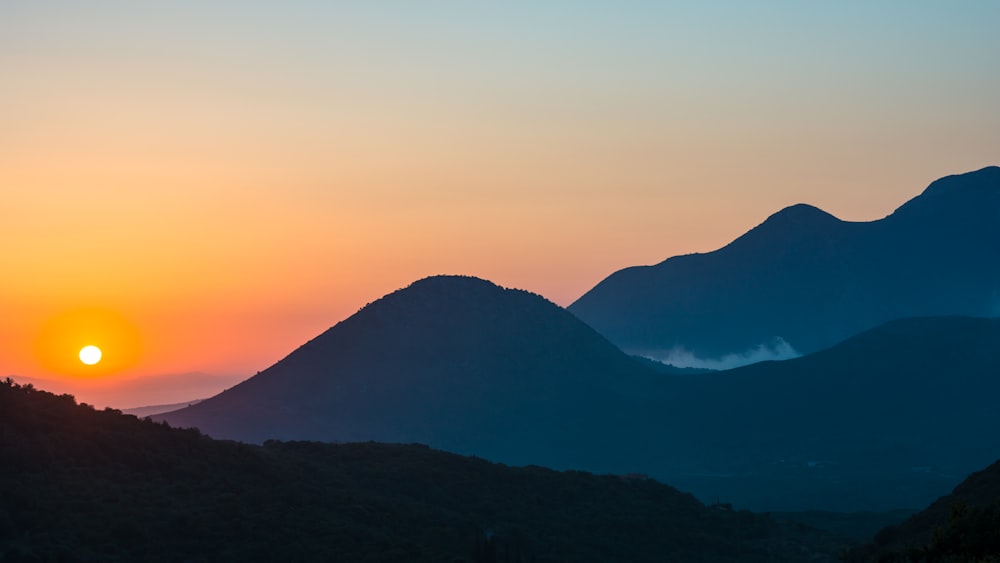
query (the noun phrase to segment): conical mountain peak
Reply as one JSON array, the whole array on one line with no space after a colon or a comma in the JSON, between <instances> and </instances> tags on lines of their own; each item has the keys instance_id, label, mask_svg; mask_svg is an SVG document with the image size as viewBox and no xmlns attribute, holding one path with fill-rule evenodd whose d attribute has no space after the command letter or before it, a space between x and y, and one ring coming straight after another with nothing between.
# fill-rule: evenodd
<instances>
[{"instance_id":1,"label":"conical mountain peak","mask_svg":"<svg viewBox=\"0 0 1000 563\"><path fill-rule=\"evenodd\" d=\"M845 223L838 218L814 206L800 203L785 208L769 216L765 221L736 240L731 247L742 248L747 245L758 247L765 245L776 248L790 241L818 236L825 236Z\"/></svg>"},{"instance_id":2,"label":"conical mountain peak","mask_svg":"<svg viewBox=\"0 0 1000 563\"><path fill-rule=\"evenodd\" d=\"M501 290L504 289L490 281L473 276L463 275L434 275L415 281L401 291L434 293L435 292L479 292Z\"/></svg>"},{"instance_id":3,"label":"conical mountain peak","mask_svg":"<svg viewBox=\"0 0 1000 563\"><path fill-rule=\"evenodd\" d=\"M785 225L786 224L807 224L818 221L830 221L837 222L841 220L824 210L808 204L801 203L789 206L773 214L766 220L764 224L772 223Z\"/></svg>"},{"instance_id":4,"label":"conical mountain peak","mask_svg":"<svg viewBox=\"0 0 1000 563\"><path fill-rule=\"evenodd\" d=\"M418 442L445 449L517 463L538 463L556 467L613 466L598 450L626 448L626 443L608 432L624 421L641 387L656 377L566 310L531 292L502 288L485 280L461 276L428 277L375 301L294 351L281 361L234 388L201 403L163 416L172 424L198 427L213 436L259 442L272 438L356 441ZM608 436L604 447L593 449L594 436Z\"/></svg>"}]
</instances>

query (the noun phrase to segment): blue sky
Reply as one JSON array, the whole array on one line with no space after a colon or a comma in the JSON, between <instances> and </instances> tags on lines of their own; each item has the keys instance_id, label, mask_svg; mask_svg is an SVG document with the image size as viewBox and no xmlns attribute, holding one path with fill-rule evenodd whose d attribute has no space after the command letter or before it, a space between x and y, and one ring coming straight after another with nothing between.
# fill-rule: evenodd
<instances>
[{"instance_id":1,"label":"blue sky","mask_svg":"<svg viewBox=\"0 0 1000 563\"><path fill-rule=\"evenodd\" d=\"M283 2L2 2L0 8L0 220L1 270L0 309L10 311L0 327L0 340L28 344L46 320L74 307L98 305L135 324L147 343L137 371L257 371L364 304L421 277L442 273L469 274L537 292L565 306L615 269L721 247L784 206L808 202L847 220L882 218L938 177L997 164L1000 156L1000 35L998 2L303 2ZM2 350L11 360L0 372L43 374L33 358ZM208 351L190 325L230 336Z\"/></svg>"}]
</instances>

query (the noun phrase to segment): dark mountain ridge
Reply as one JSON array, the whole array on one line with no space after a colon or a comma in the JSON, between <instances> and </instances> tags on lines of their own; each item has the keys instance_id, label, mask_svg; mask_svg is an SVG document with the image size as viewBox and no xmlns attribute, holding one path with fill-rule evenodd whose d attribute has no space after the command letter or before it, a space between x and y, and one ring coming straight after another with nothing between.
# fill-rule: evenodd
<instances>
[{"instance_id":1,"label":"dark mountain ridge","mask_svg":"<svg viewBox=\"0 0 1000 563\"><path fill-rule=\"evenodd\" d=\"M481 455L511 463L628 472L635 468L618 463L630 445L619 430L633 426L628 420L634 404L644 401L641 390L657 378L568 312L535 294L498 287L487 281L469 277L441 276L424 279L370 304L256 376L202 403L161 416L172 424L197 427L214 436L256 442L274 438L349 441L419 442L457 453Z\"/></svg>"},{"instance_id":2,"label":"dark mountain ridge","mask_svg":"<svg viewBox=\"0 0 1000 563\"><path fill-rule=\"evenodd\" d=\"M653 266L630 267L612 274L571 305L568 309L627 352L663 358L679 348L707 359L740 353L780 337L801 353L814 352L867 329L897 318L944 315L990 316L1000 313L1000 218L1000 167L990 167L974 172L941 178L886 218L869 222L846 222L816 208L802 204L786 208L726 246L714 252L673 257Z\"/></svg>"}]
</instances>

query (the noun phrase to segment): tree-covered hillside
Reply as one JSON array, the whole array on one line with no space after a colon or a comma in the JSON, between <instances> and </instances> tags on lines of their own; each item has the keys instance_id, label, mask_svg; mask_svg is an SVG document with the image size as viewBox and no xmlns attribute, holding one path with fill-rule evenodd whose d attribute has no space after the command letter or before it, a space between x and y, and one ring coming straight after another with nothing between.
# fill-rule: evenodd
<instances>
[{"instance_id":1,"label":"tree-covered hillside","mask_svg":"<svg viewBox=\"0 0 1000 563\"><path fill-rule=\"evenodd\" d=\"M765 516L706 507L689 495L641 476L601 476L578 472L558 472L536 467L516 468L440 452L419 445L287 443L270 441L262 447L210 439L193 430L180 430L110 410L99 411L75 403L71 396L58 396L8 381L0 383L0 559L7 561L276 561L786 561L831 560L846 544L800 525L780 524Z\"/></svg>"},{"instance_id":2,"label":"tree-covered hillside","mask_svg":"<svg viewBox=\"0 0 1000 563\"><path fill-rule=\"evenodd\" d=\"M986 468L971 475L954 489L952 493L944 496L900 525L887 527L877 534L873 543L853 551L847 560L857 562L868 561L891 562L1000 562L1000 460Z\"/></svg>"}]
</instances>

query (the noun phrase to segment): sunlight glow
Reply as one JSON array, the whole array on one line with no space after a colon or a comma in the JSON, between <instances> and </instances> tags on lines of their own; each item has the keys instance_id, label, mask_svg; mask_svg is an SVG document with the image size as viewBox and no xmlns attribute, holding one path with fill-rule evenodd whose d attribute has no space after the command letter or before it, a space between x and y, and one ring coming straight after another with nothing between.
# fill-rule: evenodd
<instances>
[{"instance_id":1,"label":"sunlight glow","mask_svg":"<svg viewBox=\"0 0 1000 563\"><path fill-rule=\"evenodd\" d=\"M110 308L99 306L80 308L68 308L49 317L35 334L34 349L42 377L49 379L84 379L91 380L122 375L134 366L142 355L142 339L139 331L131 319Z\"/></svg>"}]
</instances>

